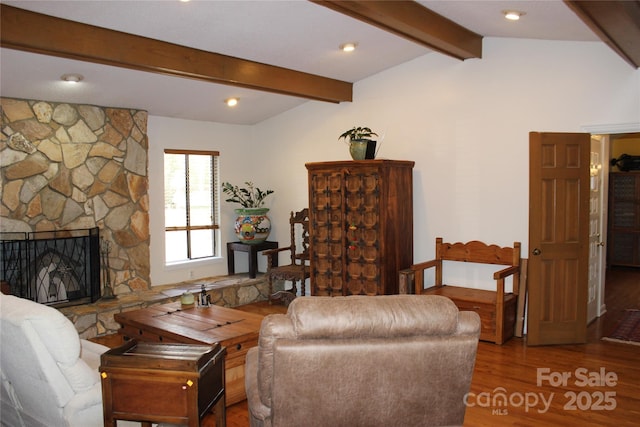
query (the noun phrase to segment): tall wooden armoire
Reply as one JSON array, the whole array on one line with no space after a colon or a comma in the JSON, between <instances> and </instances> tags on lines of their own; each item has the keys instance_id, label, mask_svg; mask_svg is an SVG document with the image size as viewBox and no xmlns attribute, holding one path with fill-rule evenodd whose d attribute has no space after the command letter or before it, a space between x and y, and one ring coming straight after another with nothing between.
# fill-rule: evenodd
<instances>
[{"instance_id":1,"label":"tall wooden armoire","mask_svg":"<svg viewBox=\"0 0 640 427\"><path fill-rule=\"evenodd\" d=\"M398 294L399 270L409 267L413 262L413 204L412 175L414 161L372 160L307 163L309 192L311 294L321 296Z\"/></svg>"}]
</instances>

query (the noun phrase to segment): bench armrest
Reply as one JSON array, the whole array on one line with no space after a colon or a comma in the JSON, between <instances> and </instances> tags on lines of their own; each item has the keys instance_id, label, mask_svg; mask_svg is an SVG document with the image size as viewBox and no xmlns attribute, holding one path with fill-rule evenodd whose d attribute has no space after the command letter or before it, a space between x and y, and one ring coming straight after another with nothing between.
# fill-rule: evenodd
<instances>
[{"instance_id":1,"label":"bench armrest","mask_svg":"<svg viewBox=\"0 0 640 427\"><path fill-rule=\"evenodd\" d=\"M513 275L513 294L518 296L519 278L520 266L511 266L502 270L495 272L493 277L497 282L497 296L499 300L502 300L504 297L505 288L504 279L509 276Z\"/></svg>"},{"instance_id":2,"label":"bench armrest","mask_svg":"<svg viewBox=\"0 0 640 427\"><path fill-rule=\"evenodd\" d=\"M519 272L520 268L519 266L511 266L502 270L495 272L493 277L495 280L502 279L503 279L518 272Z\"/></svg>"}]
</instances>

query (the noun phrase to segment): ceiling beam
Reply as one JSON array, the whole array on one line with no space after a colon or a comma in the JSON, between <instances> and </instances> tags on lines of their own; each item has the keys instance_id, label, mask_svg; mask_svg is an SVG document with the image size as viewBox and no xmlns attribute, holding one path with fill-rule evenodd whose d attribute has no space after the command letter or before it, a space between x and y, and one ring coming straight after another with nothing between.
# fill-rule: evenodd
<instances>
[{"instance_id":1,"label":"ceiling beam","mask_svg":"<svg viewBox=\"0 0 640 427\"><path fill-rule=\"evenodd\" d=\"M565 0L565 2L596 35L626 61L635 68L640 68L640 1L636 0L579 1Z\"/></svg>"},{"instance_id":2,"label":"ceiling beam","mask_svg":"<svg viewBox=\"0 0 640 427\"><path fill-rule=\"evenodd\" d=\"M0 4L0 46L7 48L155 73L204 81L335 103L352 100L352 83L342 81L284 68L210 52L54 17Z\"/></svg>"},{"instance_id":3,"label":"ceiling beam","mask_svg":"<svg viewBox=\"0 0 640 427\"><path fill-rule=\"evenodd\" d=\"M462 60L482 57L482 36L477 34L430 10L415 1L387 1L358 0L354 1L310 0L314 3L321 5L382 29L442 53Z\"/></svg>"}]
</instances>

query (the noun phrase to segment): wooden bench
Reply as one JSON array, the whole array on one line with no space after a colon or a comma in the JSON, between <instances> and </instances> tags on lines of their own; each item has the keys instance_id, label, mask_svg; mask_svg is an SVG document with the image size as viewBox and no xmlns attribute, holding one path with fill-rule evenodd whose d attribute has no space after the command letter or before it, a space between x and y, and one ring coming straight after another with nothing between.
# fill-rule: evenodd
<instances>
[{"instance_id":1,"label":"wooden bench","mask_svg":"<svg viewBox=\"0 0 640 427\"><path fill-rule=\"evenodd\" d=\"M520 278L520 242L514 242L514 247L500 247L496 245L488 245L479 241L471 241L467 243L444 243L442 238L436 238L436 258L430 261L415 264L407 269L400 271L400 293L433 294L449 297L457 305L460 310L475 311L481 316L481 331L480 340L501 344L513 336L515 327L517 298ZM443 285L443 261L451 261L475 263L504 265L508 267L495 272L492 277L496 282L496 291L466 287L458 285ZM435 266L434 286L424 288L424 274L426 270ZM512 286L513 292L505 293L505 279L512 275Z\"/></svg>"}]
</instances>

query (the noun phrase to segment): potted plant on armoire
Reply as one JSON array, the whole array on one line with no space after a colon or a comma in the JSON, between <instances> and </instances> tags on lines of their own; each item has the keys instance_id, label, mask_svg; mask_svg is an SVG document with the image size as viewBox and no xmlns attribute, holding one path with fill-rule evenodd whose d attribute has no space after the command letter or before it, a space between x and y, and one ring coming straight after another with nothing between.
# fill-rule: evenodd
<instances>
[{"instance_id":1,"label":"potted plant on armoire","mask_svg":"<svg viewBox=\"0 0 640 427\"><path fill-rule=\"evenodd\" d=\"M357 160L374 159L375 157L377 141L370 139L374 136L378 136L378 134L374 132L368 127L355 127L354 127L346 131L339 136L339 140L343 139L348 143L351 156L353 160Z\"/></svg>"}]
</instances>

